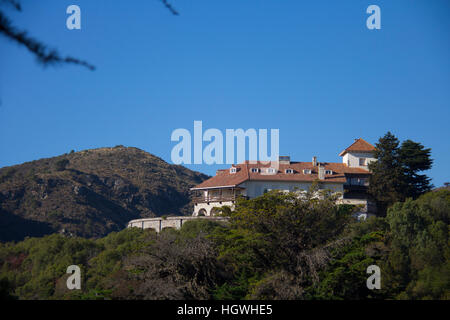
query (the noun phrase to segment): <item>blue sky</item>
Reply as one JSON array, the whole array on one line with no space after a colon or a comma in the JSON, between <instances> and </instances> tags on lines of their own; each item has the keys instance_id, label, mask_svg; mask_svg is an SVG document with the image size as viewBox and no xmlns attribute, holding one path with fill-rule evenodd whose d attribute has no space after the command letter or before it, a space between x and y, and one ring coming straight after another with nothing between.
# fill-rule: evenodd
<instances>
[{"instance_id":1,"label":"blue sky","mask_svg":"<svg viewBox=\"0 0 450 320\"><path fill-rule=\"evenodd\" d=\"M275 128L280 129L280 153L299 161L310 161L314 154L321 161L341 161L337 154L360 136L373 144L389 130L402 140L411 139L431 148L435 166L428 173L437 187L450 180L448 165L450 161L450 86L450 3L445 0L348 1L210 0L172 0L181 16L172 16L158 0L112 1L22 0L23 12L18 13L3 7L16 24L64 55L71 55L88 61L98 67L94 73L80 66L43 67L24 49L0 36L0 167L83 149L118 145L135 146L170 161L170 154L175 143L170 141L171 132L178 127L193 130L193 120L202 120L204 129ZM66 29L66 9L71 3L81 7L82 30ZM368 30L366 9L371 3L381 7L381 30ZM189 165L188 168L211 174L225 166Z\"/></svg>"}]
</instances>

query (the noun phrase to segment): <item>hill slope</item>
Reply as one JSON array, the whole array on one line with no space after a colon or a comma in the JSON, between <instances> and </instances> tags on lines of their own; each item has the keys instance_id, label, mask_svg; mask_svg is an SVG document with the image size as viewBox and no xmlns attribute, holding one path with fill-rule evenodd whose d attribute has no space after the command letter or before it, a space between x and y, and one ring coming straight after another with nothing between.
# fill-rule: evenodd
<instances>
[{"instance_id":1,"label":"hill slope","mask_svg":"<svg viewBox=\"0 0 450 320\"><path fill-rule=\"evenodd\" d=\"M144 217L167 215L189 215L193 212L189 195L189 188L209 177L178 165L171 165L155 156L136 148L118 146L113 148L102 148L75 152L52 158L38 160L0 169L0 241L20 240L27 236L40 236L50 233L57 232L87 237L99 237L124 228L129 220Z\"/></svg>"}]
</instances>

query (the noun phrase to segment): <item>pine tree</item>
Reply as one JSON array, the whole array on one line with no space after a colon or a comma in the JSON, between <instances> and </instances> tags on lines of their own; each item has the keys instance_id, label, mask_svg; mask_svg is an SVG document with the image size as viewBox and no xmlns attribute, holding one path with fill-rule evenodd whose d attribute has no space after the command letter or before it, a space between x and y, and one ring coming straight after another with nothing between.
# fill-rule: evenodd
<instances>
[{"instance_id":1,"label":"pine tree","mask_svg":"<svg viewBox=\"0 0 450 320\"><path fill-rule=\"evenodd\" d=\"M407 185L406 194L407 197L411 197L415 199L422 194L431 190L432 186L430 183L430 178L423 174L417 174L419 172L430 169L433 161L430 157L431 149L425 149L422 144L410 140L406 140L401 145L399 152L401 162L403 165Z\"/></svg>"},{"instance_id":2,"label":"pine tree","mask_svg":"<svg viewBox=\"0 0 450 320\"><path fill-rule=\"evenodd\" d=\"M426 175L417 173L431 168L432 160L430 157L431 149L426 149L422 144L409 140L404 141L400 147L400 141L390 131L381 137L376 145L376 151L373 153L377 161L369 164L369 168L372 173L368 192L377 202L379 211L381 215L385 214L388 207L396 202L403 201L408 197L415 198L428 191L432 188L430 180Z\"/></svg>"},{"instance_id":3,"label":"pine tree","mask_svg":"<svg viewBox=\"0 0 450 320\"><path fill-rule=\"evenodd\" d=\"M378 208L381 214L384 215L387 209L387 207L398 201L403 201L405 198L403 190L405 189L405 184L404 173L402 169L401 160L399 152L399 141L391 132L387 132L384 137L381 137L376 145L377 146L373 156L378 160L369 164L369 168L372 173L368 191L374 198L377 202Z\"/></svg>"}]
</instances>

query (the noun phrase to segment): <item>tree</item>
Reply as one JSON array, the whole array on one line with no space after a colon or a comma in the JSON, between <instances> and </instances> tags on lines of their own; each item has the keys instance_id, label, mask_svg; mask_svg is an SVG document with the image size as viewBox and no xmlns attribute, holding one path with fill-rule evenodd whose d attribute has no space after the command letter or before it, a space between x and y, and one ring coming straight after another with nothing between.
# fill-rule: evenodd
<instances>
[{"instance_id":1,"label":"tree","mask_svg":"<svg viewBox=\"0 0 450 320\"><path fill-rule=\"evenodd\" d=\"M84 66L91 70L95 70L94 66L87 62L70 56L64 57L60 56L56 50L52 49L48 49L46 45L30 36L24 30L20 30L14 26L11 21L1 9L0 11L0 34L3 34L6 38L15 42L25 47L36 57L38 61L44 65L51 65L65 63L75 64ZM20 2L16 0L0 0L0 4L9 4L16 10L20 12L22 9Z\"/></svg>"},{"instance_id":2,"label":"tree","mask_svg":"<svg viewBox=\"0 0 450 320\"><path fill-rule=\"evenodd\" d=\"M407 197L417 198L417 197L426 192L431 190L432 186L430 183L430 178L422 174L417 174L419 172L430 169L433 161L430 157L431 149L425 149L422 144L410 140L406 140L401 145L399 152L400 160L403 166L407 186L405 192Z\"/></svg>"},{"instance_id":3,"label":"tree","mask_svg":"<svg viewBox=\"0 0 450 320\"><path fill-rule=\"evenodd\" d=\"M374 198L377 202L379 211L383 216L386 212L388 207L397 202L403 201L410 196L415 199L431 189L430 180L427 176L419 173L419 172L430 169L433 161L430 157L431 149L426 149L422 144L409 140L404 141L400 147L400 141L389 131L385 136L381 137L376 145L376 149L374 155L377 161L369 163L369 168L372 173L368 191Z\"/></svg>"},{"instance_id":4,"label":"tree","mask_svg":"<svg viewBox=\"0 0 450 320\"><path fill-rule=\"evenodd\" d=\"M179 299L211 299L211 289L219 283L223 273L223 266L217 261L217 254L210 241L201 234L195 237L180 238L178 230L173 232L159 234L155 242L150 244L139 256L130 256L125 259L125 269L129 271L118 281L114 281L112 297L120 298L118 290L122 285L129 287L129 292L125 294L127 299L151 299L156 300ZM132 288L128 283L133 283Z\"/></svg>"},{"instance_id":5,"label":"tree","mask_svg":"<svg viewBox=\"0 0 450 320\"><path fill-rule=\"evenodd\" d=\"M351 218L350 208L337 205L332 199L302 198L280 192L270 192L258 198L239 201L235 211L229 211L229 223L218 223L201 219L184 223L180 230L158 233L151 229L129 228L96 240L54 234L40 238L28 238L21 242L0 244L0 299L101 299L349 299L450 299L449 227L450 217L450 190L427 192L416 200L409 199L395 204L388 210L387 218L372 217L362 223ZM82 269L82 290L67 290L67 265L76 264ZM381 268L381 290L369 290L366 285L368 266L374 264Z\"/></svg>"},{"instance_id":6,"label":"tree","mask_svg":"<svg viewBox=\"0 0 450 320\"><path fill-rule=\"evenodd\" d=\"M34 54L38 61L44 65L67 64L77 64L86 67L91 70L95 70L95 66L83 60L69 56L63 58L55 49L48 49L47 45L29 36L26 31L20 30L13 25L11 21L4 12L0 9L0 34L3 34L6 38L15 42L25 47L33 54ZM22 11L20 0L0 0L0 5L6 4L18 11ZM167 9L174 15L180 15L167 0L160 0Z\"/></svg>"},{"instance_id":7,"label":"tree","mask_svg":"<svg viewBox=\"0 0 450 320\"><path fill-rule=\"evenodd\" d=\"M381 137L376 145L374 156L377 160L369 164L369 169L372 173L370 180L368 191L376 200L381 213L385 213L388 206L389 206L398 201L403 201L405 197L403 192L405 188L405 181L399 151L399 141L391 132L387 132L383 137Z\"/></svg>"},{"instance_id":8,"label":"tree","mask_svg":"<svg viewBox=\"0 0 450 320\"><path fill-rule=\"evenodd\" d=\"M402 203L397 203L388 210L386 221L389 225L389 243L390 251L385 263L380 266L385 272L384 282L389 288L393 296L399 299L448 299L450 283L450 249L448 245L449 237L450 207L450 190L441 190L436 192L430 192L420 197L416 200L408 199Z\"/></svg>"},{"instance_id":9,"label":"tree","mask_svg":"<svg viewBox=\"0 0 450 320\"><path fill-rule=\"evenodd\" d=\"M248 200L240 198L236 203L236 209L230 213L229 228L212 234L219 251L219 258L229 269L228 273L234 278L217 289L216 298L289 299L305 299L307 295L307 288L319 282L319 272L329 263L331 250L344 245L347 240L342 238L343 229L352 221L350 208L336 205L336 197L323 191L321 199L317 199L317 190L312 189L302 198L298 194L273 191L265 193L263 196Z\"/></svg>"}]
</instances>

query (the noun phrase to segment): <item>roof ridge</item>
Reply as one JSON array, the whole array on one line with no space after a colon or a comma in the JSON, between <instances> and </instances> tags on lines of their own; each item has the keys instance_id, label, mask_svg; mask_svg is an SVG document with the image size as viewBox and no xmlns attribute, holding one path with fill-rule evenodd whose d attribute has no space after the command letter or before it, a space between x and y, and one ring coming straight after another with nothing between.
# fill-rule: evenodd
<instances>
[{"instance_id":1,"label":"roof ridge","mask_svg":"<svg viewBox=\"0 0 450 320\"><path fill-rule=\"evenodd\" d=\"M347 149L349 149L351 147L361 139L362 138L356 138L358 139L354 139L354 141L351 145L346 148Z\"/></svg>"},{"instance_id":2,"label":"roof ridge","mask_svg":"<svg viewBox=\"0 0 450 320\"><path fill-rule=\"evenodd\" d=\"M339 156L342 156L349 151L357 151L359 150L352 150L353 146L358 143L361 143L364 147L364 145L369 146L372 150L371 149L370 151L375 150L375 146L373 146L373 145L362 138L357 138L352 144L339 153ZM361 149L361 150L358 151L369 151L369 150Z\"/></svg>"},{"instance_id":3,"label":"roof ridge","mask_svg":"<svg viewBox=\"0 0 450 320\"><path fill-rule=\"evenodd\" d=\"M353 143L344 150L346 150L350 148L359 141L361 140L367 143L368 143L368 142L361 138L356 138L358 139L355 139Z\"/></svg>"}]
</instances>

